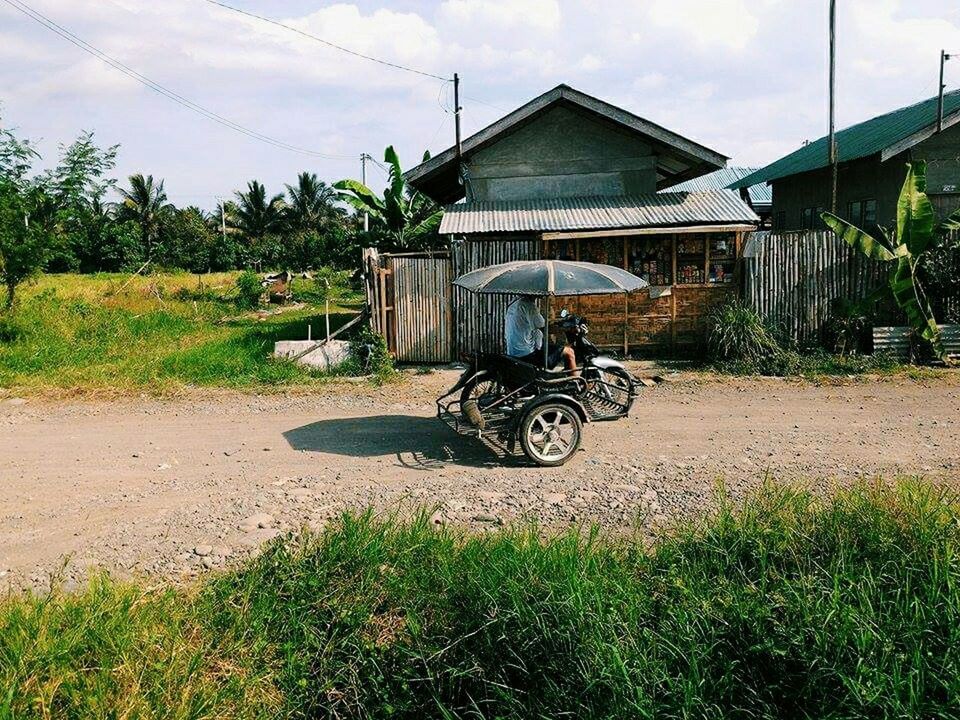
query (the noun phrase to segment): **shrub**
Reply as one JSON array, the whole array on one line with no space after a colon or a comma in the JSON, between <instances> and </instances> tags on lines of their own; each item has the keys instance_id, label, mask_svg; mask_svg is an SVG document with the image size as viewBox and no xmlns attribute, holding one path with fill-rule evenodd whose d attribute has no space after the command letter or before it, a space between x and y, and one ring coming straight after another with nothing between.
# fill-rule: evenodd
<instances>
[{"instance_id":1,"label":"shrub","mask_svg":"<svg viewBox=\"0 0 960 720\"><path fill-rule=\"evenodd\" d=\"M341 373L353 375L371 375L377 380L382 382L392 377L395 372L394 361L388 350L385 338L366 326L350 341L350 357L341 367Z\"/></svg>"},{"instance_id":2,"label":"shrub","mask_svg":"<svg viewBox=\"0 0 960 720\"><path fill-rule=\"evenodd\" d=\"M756 362L778 352L779 348L759 315L739 299L732 299L712 309L707 318L707 348L710 359L717 361Z\"/></svg>"},{"instance_id":3,"label":"shrub","mask_svg":"<svg viewBox=\"0 0 960 720\"><path fill-rule=\"evenodd\" d=\"M13 315L0 315L0 343L6 344L15 342L23 336L24 332L23 328Z\"/></svg>"},{"instance_id":4,"label":"shrub","mask_svg":"<svg viewBox=\"0 0 960 720\"><path fill-rule=\"evenodd\" d=\"M833 303L830 316L824 329L824 339L826 348L840 355L855 354L862 352L868 347L873 320L873 313L861 302L852 302L843 298L838 298Z\"/></svg>"},{"instance_id":5,"label":"shrub","mask_svg":"<svg viewBox=\"0 0 960 720\"><path fill-rule=\"evenodd\" d=\"M246 270L239 275L235 281L236 291L236 296L235 301L238 307L242 309L255 309L259 304L264 291L259 276L252 271Z\"/></svg>"}]
</instances>

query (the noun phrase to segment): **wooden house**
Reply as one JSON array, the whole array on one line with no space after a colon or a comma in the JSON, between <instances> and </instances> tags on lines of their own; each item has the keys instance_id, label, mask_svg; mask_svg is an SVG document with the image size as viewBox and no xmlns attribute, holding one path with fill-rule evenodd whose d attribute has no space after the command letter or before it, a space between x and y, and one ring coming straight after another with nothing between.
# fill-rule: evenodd
<instances>
[{"instance_id":1,"label":"wooden house","mask_svg":"<svg viewBox=\"0 0 960 720\"><path fill-rule=\"evenodd\" d=\"M838 161L837 214L870 231L878 225L889 226L895 222L897 201L905 174L905 163L921 159L927 161L927 192L938 211L945 216L960 207L960 91L945 93L942 129L937 131L938 99L934 97L851 126L836 133ZM764 183L772 187L772 229L779 231L823 229L819 214L831 207L831 175L828 138L822 137L777 160L769 165L734 182L731 187L744 188Z\"/></svg>"},{"instance_id":2,"label":"wooden house","mask_svg":"<svg viewBox=\"0 0 960 720\"><path fill-rule=\"evenodd\" d=\"M406 173L408 183L445 206L440 232L450 237L454 277L481 266L512 260L548 257L600 262L623 267L647 279L653 288L630 295L562 299L552 304L555 310L566 307L591 319L591 337L598 345L620 349L663 348L698 342L701 320L710 306L735 292L739 255L745 233L755 228L760 219L735 190L670 191L671 187L725 167L727 157L663 127L565 85L559 85L463 141L460 153L454 146ZM457 351L498 350L502 341L504 299L472 298L457 290L453 296Z\"/></svg>"}]
</instances>

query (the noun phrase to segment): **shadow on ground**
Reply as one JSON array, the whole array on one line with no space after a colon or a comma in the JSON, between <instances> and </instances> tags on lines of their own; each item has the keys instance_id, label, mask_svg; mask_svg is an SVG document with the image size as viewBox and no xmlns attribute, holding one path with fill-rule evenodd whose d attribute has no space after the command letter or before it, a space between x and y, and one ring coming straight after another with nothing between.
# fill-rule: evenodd
<instances>
[{"instance_id":1,"label":"shadow on ground","mask_svg":"<svg viewBox=\"0 0 960 720\"><path fill-rule=\"evenodd\" d=\"M450 464L474 467L511 466L522 464L522 457L510 453L500 445L481 441L475 437L460 436L434 417L399 415L381 415L377 416L325 420L294 428L283 433L286 440L296 450L354 457L396 456L399 464L410 468L431 469Z\"/></svg>"}]
</instances>

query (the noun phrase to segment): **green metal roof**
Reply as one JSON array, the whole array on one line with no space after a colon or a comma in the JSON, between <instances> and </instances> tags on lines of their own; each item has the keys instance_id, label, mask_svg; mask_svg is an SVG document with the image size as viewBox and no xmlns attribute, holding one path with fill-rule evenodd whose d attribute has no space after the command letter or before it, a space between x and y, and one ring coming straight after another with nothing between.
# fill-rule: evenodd
<instances>
[{"instance_id":1,"label":"green metal roof","mask_svg":"<svg viewBox=\"0 0 960 720\"><path fill-rule=\"evenodd\" d=\"M937 96L882 115L836 132L838 162L844 162L880 153L935 124L937 117ZM763 168L731 184L731 188L742 188L796 174L827 167L829 163L828 135L806 145ZM944 118L960 111L960 90L944 94Z\"/></svg>"}]
</instances>

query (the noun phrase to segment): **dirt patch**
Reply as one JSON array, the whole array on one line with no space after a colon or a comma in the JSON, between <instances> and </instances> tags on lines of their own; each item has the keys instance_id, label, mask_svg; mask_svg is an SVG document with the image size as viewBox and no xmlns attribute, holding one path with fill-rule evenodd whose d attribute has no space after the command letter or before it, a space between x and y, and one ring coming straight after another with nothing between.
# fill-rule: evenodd
<instances>
[{"instance_id":1,"label":"dirt patch","mask_svg":"<svg viewBox=\"0 0 960 720\"><path fill-rule=\"evenodd\" d=\"M736 496L770 478L776 481L802 480L824 486L864 476L906 473L960 479L960 383L952 375L921 382L900 378L818 385L804 382L688 377L643 390L630 419L587 427L583 451L564 468L539 469L500 448L457 436L433 417L433 398L456 380L454 371L438 371L379 389L358 386L341 392L258 396L218 393L159 400L145 398L103 402L0 401L0 585L43 586L60 567L67 585L81 578L90 566L124 574L184 577L229 564L281 532L306 524L318 527L346 508L409 509L427 505L437 520L489 529L525 516L549 524L597 522L609 527L650 528L704 512L720 479Z\"/></svg>"}]
</instances>

